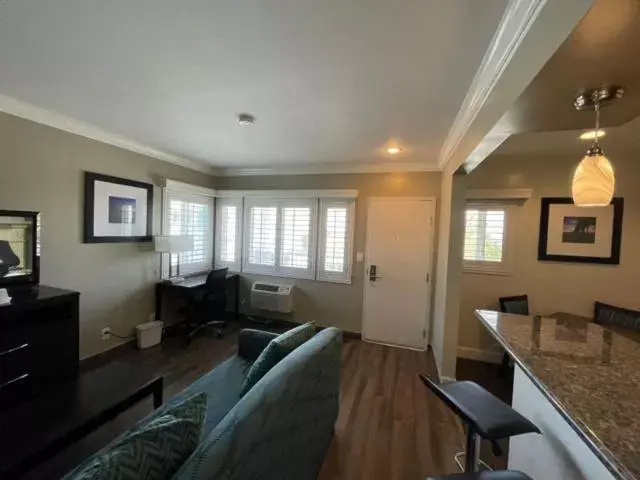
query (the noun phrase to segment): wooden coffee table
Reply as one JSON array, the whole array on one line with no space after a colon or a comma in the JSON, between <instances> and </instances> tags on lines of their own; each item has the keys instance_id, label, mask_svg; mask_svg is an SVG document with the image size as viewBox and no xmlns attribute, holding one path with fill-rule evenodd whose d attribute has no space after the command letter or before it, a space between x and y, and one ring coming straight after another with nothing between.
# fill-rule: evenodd
<instances>
[{"instance_id":1,"label":"wooden coffee table","mask_svg":"<svg viewBox=\"0 0 640 480\"><path fill-rule=\"evenodd\" d=\"M74 380L50 386L36 398L0 413L0 478L14 478L19 476L57 454L148 396L153 395L154 409L162 405L163 387L163 378L144 368L118 362L114 362L96 370L81 374Z\"/></svg>"}]
</instances>

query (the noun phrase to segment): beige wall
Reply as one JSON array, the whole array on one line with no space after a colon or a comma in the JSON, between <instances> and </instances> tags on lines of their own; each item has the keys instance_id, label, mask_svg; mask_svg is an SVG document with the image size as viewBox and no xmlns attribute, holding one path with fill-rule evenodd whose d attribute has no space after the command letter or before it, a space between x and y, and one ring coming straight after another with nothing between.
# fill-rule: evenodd
<instances>
[{"instance_id":1,"label":"beige wall","mask_svg":"<svg viewBox=\"0 0 640 480\"><path fill-rule=\"evenodd\" d=\"M441 188L441 199L437 264L431 342L438 371L441 378L455 378L460 311L460 294L462 255L464 236L464 213L466 186L469 178L465 175L458 175L447 169L443 172Z\"/></svg>"},{"instance_id":2,"label":"beige wall","mask_svg":"<svg viewBox=\"0 0 640 480\"><path fill-rule=\"evenodd\" d=\"M540 198L552 196L569 197L573 172L580 157L491 157L469 176L469 188L533 188L533 196L521 206L516 207L512 225L515 230L515 262L513 276L486 275L463 273L460 315L459 346L468 349L492 350L496 346L473 315L473 308L497 308L499 296L529 294L531 313L543 315L561 311L587 316L592 316L594 301L598 300L634 309L640 308L637 281L640 270L640 258L635 249L640 243L640 189L638 185L640 166L637 156L611 156L617 179L616 195L625 198L620 266L549 262L538 262L537 255L540 209Z\"/></svg>"},{"instance_id":3,"label":"beige wall","mask_svg":"<svg viewBox=\"0 0 640 480\"><path fill-rule=\"evenodd\" d=\"M93 355L118 343L117 339L105 342L100 339L100 329L109 324L116 334L131 335L133 326L146 321L153 310L153 286L158 277L159 261L150 244L83 244L81 240L83 231L83 174L85 170L157 184L161 176L205 186L212 186L213 178L206 175L15 117L0 113L0 209L34 210L42 212L42 241L41 280L43 284L81 291L80 327L81 333L80 353L82 357ZM156 188L154 194L154 233L159 232L161 207L161 190Z\"/></svg>"},{"instance_id":4,"label":"beige wall","mask_svg":"<svg viewBox=\"0 0 640 480\"><path fill-rule=\"evenodd\" d=\"M361 332L362 303L364 274L364 264L355 262L355 252L364 252L365 245L367 202L368 197L389 196L410 196L439 197L441 173L391 173L386 174L297 175L287 176L222 177L216 179L216 188L223 189L357 189L359 194L356 204L356 223L354 249L353 282L349 285L305 280L295 280L297 287L294 313L289 318L295 322L314 320L321 325L331 325L353 332ZM242 297L248 309L248 296L250 283L257 278L275 278L243 274L244 284Z\"/></svg>"}]
</instances>

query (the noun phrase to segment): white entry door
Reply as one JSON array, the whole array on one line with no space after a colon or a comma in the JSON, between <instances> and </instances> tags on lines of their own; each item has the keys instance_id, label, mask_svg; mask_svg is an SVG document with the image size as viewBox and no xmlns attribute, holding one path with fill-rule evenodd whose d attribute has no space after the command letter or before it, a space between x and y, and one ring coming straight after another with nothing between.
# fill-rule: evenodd
<instances>
[{"instance_id":1,"label":"white entry door","mask_svg":"<svg viewBox=\"0 0 640 480\"><path fill-rule=\"evenodd\" d=\"M415 199L371 198L368 205L363 316L363 339L368 341L423 350L427 348L427 339L431 294L430 282L432 261L435 201L430 199Z\"/></svg>"}]
</instances>

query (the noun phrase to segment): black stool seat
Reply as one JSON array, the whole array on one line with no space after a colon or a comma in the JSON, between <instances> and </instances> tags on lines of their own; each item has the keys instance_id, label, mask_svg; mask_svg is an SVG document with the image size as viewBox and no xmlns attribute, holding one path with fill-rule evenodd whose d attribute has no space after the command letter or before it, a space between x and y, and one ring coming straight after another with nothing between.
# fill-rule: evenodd
<instances>
[{"instance_id":1,"label":"black stool seat","mask_svg":"<svg viewBox=\"0 0 640 480\"><path fill-rule=\"evenodd\" d=\"M484 471L470 474L464 473L434 477L428 477L427 480L531 480L531 478L523 473L516 471Z\"/></svg>"},{"instance_id":2,"label":"black stool seat","mask_svg":"<svg viewBox=\"0 0 640 480\"><path fill-rule=\"evenodd\" d=\"M436 385L431 389L466 422L471 424L476 432L482 437L489 440L497 440L527 433L540 433L537 427L526 418L474 382L466 381L459 381Z\"/></svg>"},{"instance_id":3,"label":"black stool seat","mask_svg":"<svg viewBox=\"0 0 640 480\"><path fill-rule=\"evenodd\" d=\"M466 381L437 384L427 377L420 375L424 383L466 423L470 425L476 433L482 437L493 442L525 433L541 433L536 426L505 403L488 392L477 383Z\"/></svg>"},{"instance_id":4,"label":"black stool seat","mask_svg":"<svg viewBox=\"0 0 640 480\"><path fill-rule=\"evenodd\" d=\"M461 381L439 384L419 372L419 377L428 388L452 410L466 424L467 438L464 468L457 458L463 454L456 454L456 461L463 470L468 474L478 471L480 443L482 437L491 442L494 455L498 456L502 455L502 451L498 444L498 440L526 433L540 433L537 427L526 418L474 382L466 381Z\"/></svg>"}]
</instances>

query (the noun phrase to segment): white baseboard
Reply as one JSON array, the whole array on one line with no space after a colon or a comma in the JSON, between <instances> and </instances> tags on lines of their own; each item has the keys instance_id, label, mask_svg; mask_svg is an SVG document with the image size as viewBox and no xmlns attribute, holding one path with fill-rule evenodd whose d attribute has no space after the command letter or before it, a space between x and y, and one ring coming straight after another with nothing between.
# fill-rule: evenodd
<instances>
[{"instance_id":1,"label":"white baseboard","mask_svg":"<svg viewBox=\"0 0 640 480\"><path fill-rule=\"evenodd\" d=\"M503 356L502 352L482 350L474 348L469 347L465 347L459 346L457 350L457 356L460 358L468 359L490 363L499 364L501 363Z\"/></svg>"}]
</instances>

